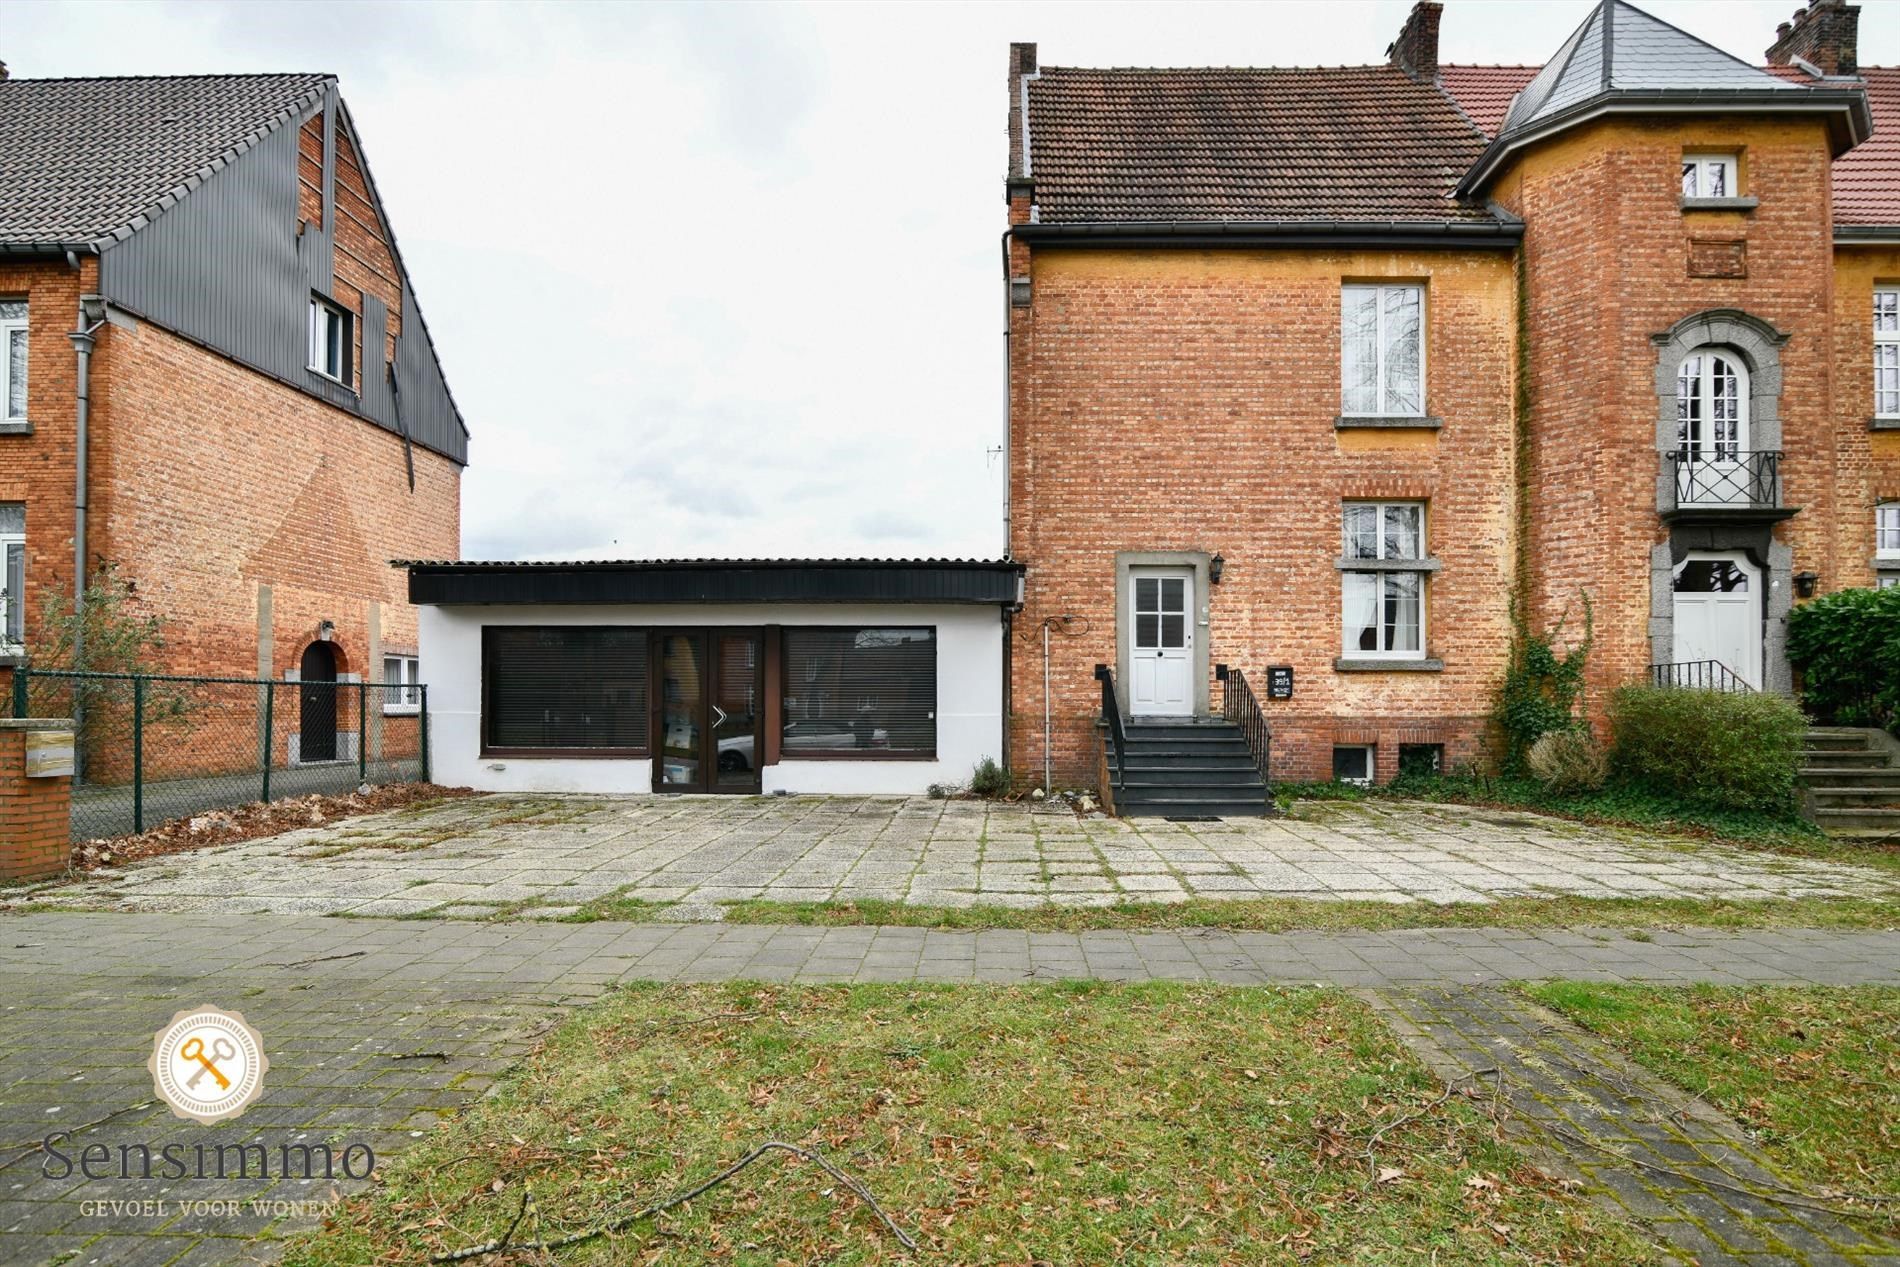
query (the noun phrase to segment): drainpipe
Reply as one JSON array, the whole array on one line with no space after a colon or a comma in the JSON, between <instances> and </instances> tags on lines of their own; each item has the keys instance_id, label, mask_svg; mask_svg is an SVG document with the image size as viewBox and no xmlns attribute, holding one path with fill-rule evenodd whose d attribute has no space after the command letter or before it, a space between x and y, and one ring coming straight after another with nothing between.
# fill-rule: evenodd
<instances>
[{"instance_id":1,"label":"drainpipe","mask_svg":"<svg viewBox=\"0 0 1900 1267\"><path fill-rule=\"evenodd\" d=\"M76 352L74 562L73 604L74 622L72 659L75 669L83 664L84 636L83 618L86 590L88 470L89 394L90 357L96 343L95 334L104 323L103 301L98 295L81 295L76 329L69 336ZM68 252L68 261L77 270L78 262L75 253Z\"/></svg>"},{"instance_id":2,"label":"drainpipe","mask_svg":"<svg viewBox=\"0 0 1900 1267\"><path fill-rule=\"evenodd\" d=\"M1012 342L1013 308L1009 248L1014 226L1004 231L1000 242L1005 301L1005 326L1003 334L1005 346L1005 365L1003 414L1004 440L1003 449L1004 471L1003 507L1004 548L1001 556L1006 560L1013 557L1011 525L1012 507L1011 465L1012 459Z\"/></svg>"},{"instance_id":3,"label":"drainpipe","mask_svg":"<svg viewBox=\"0 0 1900 1267\"><path fill-rule=\"evenodd\" d=\"M1050 684L1050 623L1046 618L1042 623L1042 650L1044 721L1043 732L1044 774L1043 789L1046 795L1053 795L1051 742L1052 738Z\"/></svg>"}]
</instances>

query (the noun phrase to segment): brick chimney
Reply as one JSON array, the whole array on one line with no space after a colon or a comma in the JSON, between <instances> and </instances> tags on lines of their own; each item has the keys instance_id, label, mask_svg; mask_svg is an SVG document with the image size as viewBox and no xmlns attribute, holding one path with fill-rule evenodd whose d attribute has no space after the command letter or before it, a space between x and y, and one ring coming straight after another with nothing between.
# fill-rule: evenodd
<instances>
[{"instance_id":1,"label":"brick chimney","mask_svg":"<svg viewBox=\"0 0 1900 1267\"><path fill-rule=\"evenodd\" d=\"M1858 74L1857 42L1860 7L1841 0L1814 0L1806 8L1796 10L1791 21L1778 26L1776 40L1765 53L1766 59L1771 65L1791 65L1797 57L1817 66L1824 74L1851 76Z\"/></svg>"},{"instance_id":2,"label":"brick chimney","mask_svg":"<svg viewBox=\"0 0 1900 1267\"><path fill-rule=\"evenodd\" d=\"M1017 177L1023 174L1023 158L1022 77L1038 70L1037 46L1034 42L1012 43L1009 47L1008 100L1009 177Z\"/></svg>"},{"instance_id":3,"label":"brick chimney","mask_svg":"<svg viewBox=\"0 0 1900 1267\"><path fill-rule=\"evenodd\" d=\"M1436 0L1417 0L1397 38L1387 51L1390 63L1417 79L1427 82L1435 80L1438 69L1439 26L1443 5Z\"/></svg>"}]
</instances>

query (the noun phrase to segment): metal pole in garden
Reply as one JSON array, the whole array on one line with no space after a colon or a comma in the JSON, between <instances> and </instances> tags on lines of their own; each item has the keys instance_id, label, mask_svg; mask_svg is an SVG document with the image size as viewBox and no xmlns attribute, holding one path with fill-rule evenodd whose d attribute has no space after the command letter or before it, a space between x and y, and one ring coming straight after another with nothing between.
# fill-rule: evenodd
<instances>
[{"instance_id":1,"label":"metal pole in garden","mask_svg":"<svg viewBox=\"0 0 1900 1267\"><path fill-rule=\"evenodd\" d=\"M431 782L429 735L429 715L426 683L419 686L419 710L418 714L419 734L419 768L420 781L426 783Z\"/></svg>"},{"instance_id":2,"label":"metal pole in garden","mask_svg":"<svg viewBox=\"0 0 1900 1267\"><path fill-rule=\"evenodd\" d=\"M28 679L29 669L24 663L14 668L12 683L13 715L16 719L24 719L28 714Z\"/></svg>"},{"instance_id":3,"label":"metal pole in garden","mask_svg":"<svg viewBox=\"0 0 1900 1267\"><path fill-rule=\"evenodd\" d=\"M136 675L133 679L134 713L133 726L133 787L134 833L140 835L143 831L143 722L145 691L145 678Z\"/></svg>"},{"instance_id":4,"label":"metal pole in garden","mask_svg":"<svg viewBox=\"0 0 1900 1267\"><path fill-rule=\"evenodd\" d=\"M358 722L356 745L358 749L359 785L367 781L367 682L363 680L357 682L359 699Z\"/></svg>"},{"instance_id":5,"label":"metal pole in garden","mask_svg":"<svg viewBox=\"0 0 1900 1267\"><path fill-rule=\"evenodd\" d=\"M268 803L271 798L270 793L271 771L274 743L273 710L276 682L268 680L265 684L264 697L264 716L262 750L262 786L261 801Z\"/></svg>"}]
</instances>

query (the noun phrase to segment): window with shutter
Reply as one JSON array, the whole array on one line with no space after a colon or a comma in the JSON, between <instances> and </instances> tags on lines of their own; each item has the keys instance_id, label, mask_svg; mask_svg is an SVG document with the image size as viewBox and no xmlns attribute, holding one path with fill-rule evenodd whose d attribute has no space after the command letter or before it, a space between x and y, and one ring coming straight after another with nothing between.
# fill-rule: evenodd
<instances>
[{"instance_id":1,"label":"window with shutter","mask_svg":"<svg viewBox=\"0 0 1900 1267\"><path fill-rule=\"evenodd\" d=\"M817 757L935 757L936 747L936 653L935 628L790 628L783 630L783 754L786 759Z\"/></svg>"},{"instance_id":2,"label":"window with shutter","mask_svg":"<svg viewBox=\"0 0 1900 1267\"><path fill-rule=\"evenodd\" d=\"M493 626L484 628L484 752L533 752L588 750L625 755L645 755L648 745L648 634L645 628L567 626Z\"/></svg>"}]
</instances>

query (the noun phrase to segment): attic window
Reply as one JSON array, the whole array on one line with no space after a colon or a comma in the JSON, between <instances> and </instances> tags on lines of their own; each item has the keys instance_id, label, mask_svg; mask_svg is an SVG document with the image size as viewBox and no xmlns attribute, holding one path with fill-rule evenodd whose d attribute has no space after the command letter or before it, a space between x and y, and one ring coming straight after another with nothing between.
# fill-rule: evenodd
<instances>
[{"instance_id":1,"label":"attic window","mask_svg":"<svg viewBox=\"0 0 1900 1267\"><path fill-rule=\"evenodd\" d=\"M1682 161L1682 196L1688 199L1734 198L1740 196L1738 181L1738 156L1732 153L1686 154Z\"/></svg>"},{"instance_id":2,"label":"attic window","mask_svg":"<svg viewBox=\"0 0 1900 1267\"><path fill-rule=\"evenodd\" d=\"M352 383L353 313L319 296L313 296L310 303L309 316L309 368L346 386Z\"/></svg>"}]
</instances>

